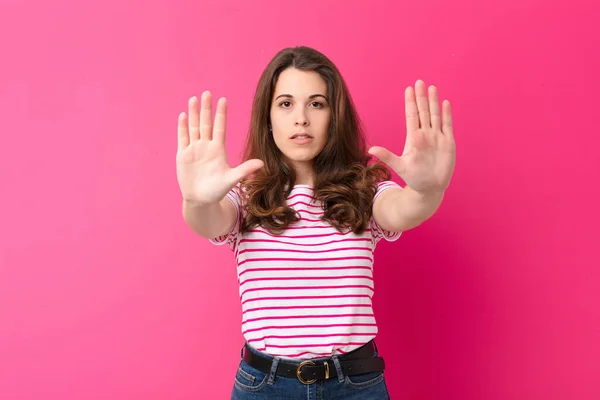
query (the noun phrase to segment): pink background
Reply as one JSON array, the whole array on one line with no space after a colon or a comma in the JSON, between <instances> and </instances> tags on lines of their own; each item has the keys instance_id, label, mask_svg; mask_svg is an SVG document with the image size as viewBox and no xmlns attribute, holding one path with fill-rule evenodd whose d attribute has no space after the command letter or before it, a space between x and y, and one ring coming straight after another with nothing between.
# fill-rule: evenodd
<instances>
[{"instance_id":1,"label":"pink background","mask_svg":"<svg viewBox=\"0 0 600 400\"><path fill-rule=\"evenodd\" d=\"M342 70L368 131L370 142L401 152L405 140L403 89L420 78L439 87L441 97L452 100L458 150L455 176L440 211L421 227L408 232L395 244L381 243L376 256L375 309L380 326L379 345L388 363L387 382L393 399L600 399L600 267L597 200L599 193L598 54L600 3L594 0L412 1L349 2L183 1L103 1L94 6L80 1L0 1L0 184L0 400L173 399L228 399L239 358L241 316L232 254L194 235L183 222L175 173L176 119L190 97L208 89L230 100L227 142L231 160L237 164L248 124L252 95L260 72L279 48L303 43L325 52Z\"/></svg>"}]
</instances>

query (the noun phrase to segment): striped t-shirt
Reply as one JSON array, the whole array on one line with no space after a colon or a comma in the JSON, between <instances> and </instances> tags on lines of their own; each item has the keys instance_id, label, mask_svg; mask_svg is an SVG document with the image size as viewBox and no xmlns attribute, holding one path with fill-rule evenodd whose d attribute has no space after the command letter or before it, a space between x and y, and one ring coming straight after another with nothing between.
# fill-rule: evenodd
<instances>
[{"instance_id":1,"label":"striped t-shirt","mask_svg":"<svg viewBox=\"0 0 600 400\"><path fill-rule=\"evenodd\" d=\"M307 359L347 353L359 347L375 337L378 330L372 307L372 297L374 293L373 268L375 246L381 238L391 241L397 240L402 233L383 231L373 218L363 234L357 235L351 231L340 233L329 224L320 220L324 213L320 202L312 199L312 187L305 185L295 185L287 199L287 204L301 215L301 220L293 223L280 235L273 235L261 227L256 227L241 235L240 230L243 213L238 185L227 194L237 210L237 220L229 234L209 240L215 244L228 244L235 256L242 309L242 334L250 345L265 353L290 359ZM391 180L379 183L375 198L388 189L400 186Z\"/></svg>"}]
</instances>

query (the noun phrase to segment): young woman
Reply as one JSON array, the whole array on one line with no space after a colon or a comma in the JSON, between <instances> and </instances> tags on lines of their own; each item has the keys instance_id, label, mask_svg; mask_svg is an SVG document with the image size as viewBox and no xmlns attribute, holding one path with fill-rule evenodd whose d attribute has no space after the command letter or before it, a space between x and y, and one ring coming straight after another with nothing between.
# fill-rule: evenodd
<instances>
[{"instance_id":1,"label":"young woman","mask_svg":"<svg viewBox=\"0 0 600 400\"><path fill-rule=\"evenodd\" d=\"M360 123L345 82L334 64L320 52L305 46L283 49L271 60L260 78L254 99L243 163L235 168L229 166L225 149L226 99L219 98L213 125L211 93L203 92L200 105L194 96L189 101L189 116L180 113L178 124L177 176L183 199L183 217L194 232L216 244L228 243L235 256L243 315L242 330L245 341L231 399L389 399L383 375L384 363L374 342L378 327L372 311L373 281L373 253L379 239L397 240L402 232L420 224L434 214L440 204L454 169L455 151L449 101L444 101L440 112L437 89L420 81L405 90L407 138L401 157L381 147L372 147L367 151ZM394 170L406 182L403 188L390 180L390 171L380 162L369 163L372 154Z\"/></svg>"}]
</instances>

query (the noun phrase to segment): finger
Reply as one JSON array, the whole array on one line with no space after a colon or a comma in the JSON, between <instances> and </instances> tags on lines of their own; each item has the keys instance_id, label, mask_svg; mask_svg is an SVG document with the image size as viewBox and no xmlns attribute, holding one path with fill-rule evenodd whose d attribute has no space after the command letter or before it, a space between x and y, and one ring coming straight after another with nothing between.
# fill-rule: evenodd
<instances>
[{"instance_id":1,"label":"finger","mask_svg":"<svg viewBox=\"0 0 600 400\"><path fill-rule=\"evenodd\" d=\"M420 127L423 128L427 128L431 126L429 109L426 89L425 84L422 80L417 80L415 85L416 99L419 117Z\"/></svg>"},{"instance_id":2,"label":"finger","mask_svg":"<svg viewBox=\"0 0 600 400\"><path fill-rule=\"evenodd\" d=\"M431 126L435 132L439 132L441 129L441 120L440 109L439 104L438 91L436 87L432 85L429 88L429 106L431 118Z\"/></svg>"},{"instance_id":3,"label":"finger","mask_svg":"<svg viewBox=\"0 0 600 400\"><path fill-rule=\"evenodd\" d=\"M200 138L199 127L199 120L198 101L197 97L195 95L189 99L188 104L189 126L189 134L190 142L192 143L196 141Z\"/></svg>"},{"instance_id":4,"label":"finger","mask_svg":"<svg viewBox=\"0 0 600 400\"><path fill-rule=\"evenodd\" d=\"M200 139L210 140L212 135L212 96L209 91L205 91L202 95L201 103L200 116Z\"/></svg>"},{"instance_id":5,"label":"finger","mask_svg":"<svg viewBox=\"0 0 600 400\"><path fill-rule=\"evenodd\" d=\"M405 166L402 157L399 157L385 148L378 146L374 146L369 149L369 153L375 156L393 169L397 173L402 177L404 173Z\"/></svg>"},{"instance_id":6,"label":"finger","mask_svg":"<svg viewBox=\"0 0 600 400\"><path fill-rule=\"evenodd\" d=\"M419 128L419 122L418 111L413 88L410 86L405 89L405 109L407 130L408 132L420 129Z\"/></svg>"},{"instance_id":7,"label":"finger","mask_svg":"<svg viewBox=\"0 0 600 400\"><path fill-rule=\"evenodd\" d=\"M227 100L223 97L218 100L216 113L215 118L213 134L213 139L222 143L225 144L226 126L227 104Z\"/></svg>"},{"instance_id":8,"label":"finger","mask_svg":"<svg viewBox=\"0 0 600 400\"><path fill-rule=\"evenodd\" d=\"M369 149L368 153L375 156L376 157L385 163L391 166L398 158L399 157L390 151L382 147L378 146L374 146Z\"/></svg>"},{"instance_id":9,"label":"finger","mask_svg":"<svg viewBox=\"0 0 600 400\"><path fill-rule=\"evenodd\" d=\"M442 130L444 135L448 136L449 139L454 140L452 121L452 114L451 105L448 100L444 100L442 105L443 109L443 123Z\"/></svg>"},{"instance_id":10,"label":"finger","mask_svg":"<svg viewBox=\"0 0 600 400\"><path fill-rule=\"evenodd\" d=\"M251 159L230 170L229 172L231 181L236 183L243 179L264 166L264 161L257 159Z\"/></svg>"},{"instance_id":11,"label":"finger","mask_svg":"<svg viewBox=\"0 0 600 400\"><path fill-rule=\"evenodd\" d=\"M179 113L178 122L178 150L184 150L188 146L190 142L187 123L187 120L185 112Z\"/></svg>"}]
</instances>

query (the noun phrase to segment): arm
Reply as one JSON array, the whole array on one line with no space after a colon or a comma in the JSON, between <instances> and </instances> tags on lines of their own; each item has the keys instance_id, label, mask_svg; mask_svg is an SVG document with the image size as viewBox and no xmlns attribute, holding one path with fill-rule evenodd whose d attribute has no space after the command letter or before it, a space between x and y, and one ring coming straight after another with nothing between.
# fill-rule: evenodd
<instances>
[{"instance_id":1,"label":"arm","mask_svg":"<svg viewBox=\"0 0 600 400\"><path fill-rule=\"evenodd\" d=\"M212 110L212 98L209 92L203 92L200 110L198 100L195 96L188 101L189 121L185 113L180 114L178 120L178 145L176 157L177 180L183 197L182 212L185 221L195 233L211 240L229 233L237 222L238 210L237 196L230 191L244 178L262 167L264 163L259 159L248 160L233 169L229 166L225 149L226 101L223 97L219 100L215 117L214 130L211 122Z\"/></svg>"},{"instance_id":2,"label":"arm","mask_svg":"<svg viewBox=\"0 0 600 400\"><path fill-rule=\"evenodd\" d=\"M226 234L231 231L237 219L237 212L233 204L229 199L225 197L220 202L207 204L203 205L198 203L183 200L182 211L184 219L193 231L204 238L211 239Z\"/></svg>"},{"instance_id":3,"label":"arm","mask_svg":"<svg viewBox=\"0 0 600 400\"><path fill-rule=\"evenodd\" d=\"M407 186L403 189L395 188L389 189L382 193L375 201L373 207L373 216L375 220L382 229L393 232L400 232L408 230L421 224L435 213L439 207L444 196L444 192L439 192L427 194L418 192Z\"/></svg>"},{"instance_id":4,"label":"arm","mask_svg":"<svg viewBox=\"0 0 600 400\"><path fill-rule=\"evenodd\" d=\"M440 109L437 90L433 85L429 89L429 97L423 81L419 80L415 86L415 91L409 86L405 91L407 135L403 155L399 156L382 147L377 146L370 148L369 153L376 156L394 170L406 184L404 189L388 189L375 199L373 206L373 215L376 222L384 229L397 232L416 227L434 214L440 205L446 189L449 185L455 164L456 152L450 103L446 101L442 102L442 113Z\"/></svg>"}]
</instances>

